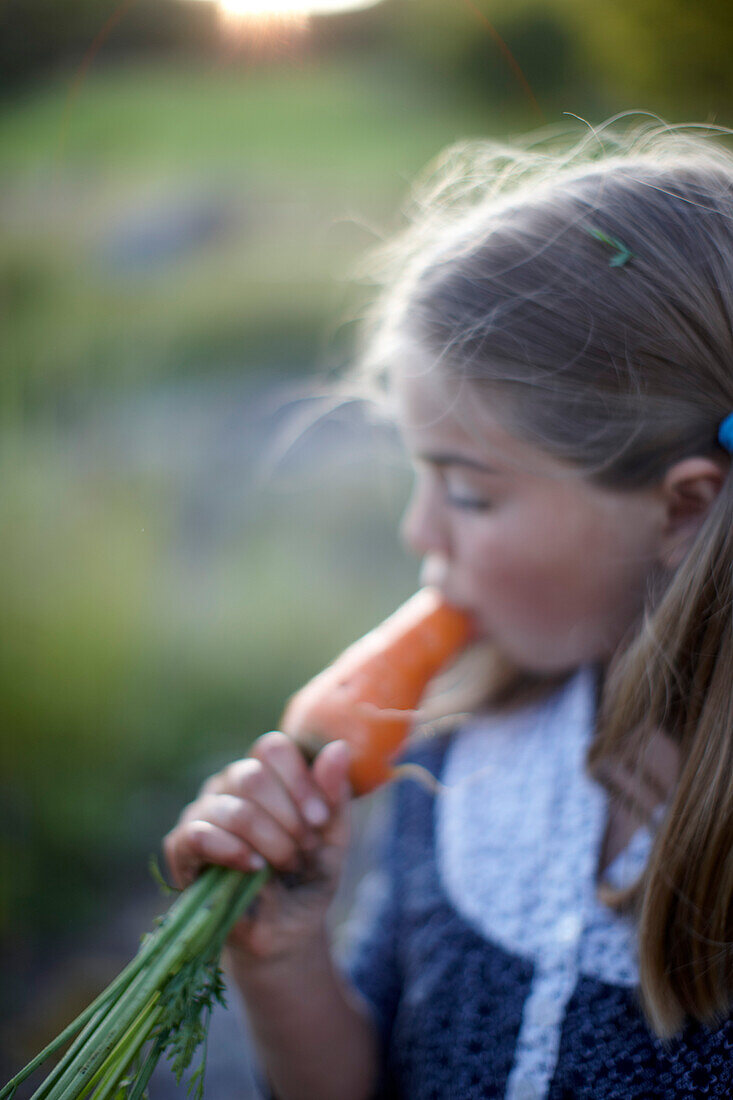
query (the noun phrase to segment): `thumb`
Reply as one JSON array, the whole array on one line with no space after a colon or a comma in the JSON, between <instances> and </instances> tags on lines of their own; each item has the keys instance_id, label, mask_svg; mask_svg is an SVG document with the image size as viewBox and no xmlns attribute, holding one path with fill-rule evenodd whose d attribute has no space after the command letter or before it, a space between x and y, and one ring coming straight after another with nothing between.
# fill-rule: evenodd
<instances>
[{"instance_id":1,"label":"thumb","mask_svg":"<svg viewBox=\"0 0 733 1100\"><path fill-rule=\"evenodd\" d=\"M337 810L341 808L350 800L352 793L349 778L349 768L351 763L352 751L348 743L342 740L336 740L325 745L318 754L312 766L312 775L332 809Z\"/></svg>"},{"instance_id":2,"label":"thumb","mask_svg":"<svg viewBox=\"0 0 733 1100\"><path fill-rule=\"evenodd\" d=\"M319 753L312 766L312 774L315 781L331 809L331 817L322 830L322 836L325 846L322 856L326 866L334 875L338 874L344 855L349 843L351 829L350 814L351 786L348 778L348 774L352 753L349 745L344 741L336 741L327 744Z\"/></svg>"}]
</instances>

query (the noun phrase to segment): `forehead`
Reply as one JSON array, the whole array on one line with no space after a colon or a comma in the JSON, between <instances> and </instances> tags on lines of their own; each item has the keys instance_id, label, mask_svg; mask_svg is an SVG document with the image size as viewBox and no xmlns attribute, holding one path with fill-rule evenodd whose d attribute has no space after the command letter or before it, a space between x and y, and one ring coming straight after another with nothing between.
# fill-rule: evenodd
<instances>
[{"instance_id":1,"label":"forehead","mask_svg":"<svg viewBox=\"0 0 733 1100\"><path fill-rule=\"evenodd\" d=\"M398 423L406 446L413 457L429 457L435 454L458 455L504 472L526 473L542 476L567 475L567 469L549 455L512 433L510 418L494 391L476 384L458 379L432 365L421 370L418 366L395 371L394 389Z\"/></svg>"}]
</instances>

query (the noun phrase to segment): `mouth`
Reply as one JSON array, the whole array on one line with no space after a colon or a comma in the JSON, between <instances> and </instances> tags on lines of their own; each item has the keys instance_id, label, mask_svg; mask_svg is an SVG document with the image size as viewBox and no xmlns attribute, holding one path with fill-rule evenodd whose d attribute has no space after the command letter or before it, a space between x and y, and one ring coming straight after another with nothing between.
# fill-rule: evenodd
<instances>
[{"instance_id":1,"label":"mouth","mask_svg":"<svg viewBox=\"0 0 733 1100\"><path fill-rule=\"evenodd\" d=\"M429 586L437 590L444 601L449 605L462 613L469 618L472 624L475 636L479 636L481 632L479 618L475 608L466 601L454 595L448 586L441 584L429 584Z\"/></svg>"},{"instance_id":2,"label":"mouth","mask_svg":"<svg viewBox=\"0 0 733 1100\"><path fill-rule=\"evenodd\" d=\"M441 590L444 599L449 604L465 615L471 623L473 640L477 642L487 639L488 635L485 625L482 623L480 615L477 609L466 601L458 598L454 599L449 591L445 590Z\"/></svg>"},{"instance_id":3,"label":"mouth","mask_svg":"<svg viewBox=\"0 0 733 1100\"><path fill-rule=\"evenodd\" d=\"M445 571L439 570L433 565L426 562L420 572L420 587L429 587L435 589L446 603L467 616L472 622L475 634L478 638L481 633L479 618L476 608L468 601L460 596L453 590L452 585L446 582Z\"/></svg>"}]
</instances>

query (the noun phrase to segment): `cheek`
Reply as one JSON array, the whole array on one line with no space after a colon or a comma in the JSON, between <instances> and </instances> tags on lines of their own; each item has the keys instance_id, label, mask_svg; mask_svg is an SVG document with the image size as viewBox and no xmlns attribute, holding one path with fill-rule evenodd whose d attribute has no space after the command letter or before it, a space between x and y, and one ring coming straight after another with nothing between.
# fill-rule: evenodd
<instances>
[{"instance_id":1,"label":"cheek","mask_svg":"<svg viewBox=\"0 0 733 1100\"><path fill-rule=\"evenodd\" d=\"M628 547L614 544L614 532L604 516L575 516L566 508L528 526L518 522L483 538L473 559L472 578L487 634L506 644L515 657L522 655L548 668L547 661L585 660L602 653L624 627L639 602L639 567ZM563 513L563 524L558 526L555 516Z\"/></svg>"},{"instance_id":2,"label":"cheek","mask_svg":"<svg viewBox=\"0 0 733 1100\"><path fill-rule=\"evenodd\" d=\"M575 602L575 581L581 557L552 531L533 531L530 536L520 538L486 540L484 551L476 565L476 576L479 592L484 594L483 604L489 617L512 621L518 628L536 628L565 617L568 610L568 598Z\"/></svg>"}]
</instances>

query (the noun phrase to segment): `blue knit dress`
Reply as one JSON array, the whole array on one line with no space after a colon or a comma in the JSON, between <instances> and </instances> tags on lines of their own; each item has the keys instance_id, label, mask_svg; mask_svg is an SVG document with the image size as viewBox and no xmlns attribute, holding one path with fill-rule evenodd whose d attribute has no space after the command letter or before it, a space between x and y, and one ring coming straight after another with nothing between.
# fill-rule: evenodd
<instances>
[{"instance_id":1,"label":"blue knit dress","mask_svg":"<svg viewBox=\"0 0 733 1100\"><path fill-rule=\"evenodd\" d=\"M595 669L581 668L548 699L505 716L476 718L450 736L427 741L409 757L429 768L446 786L437 797L410 780L394 785L381 861L363 882L341 954L344 968L369 1005L381 1038L384 1070L378 1096L406 1100L539 1100L659 1098L733 1098L733 1017L713 1031L692 1025L666 1045L650 1034L638 1007L635 932L631 919L613 913L597 899L596 877L609 806L604 789L585 774L584 763L595 715ZM653 835L644 827L606 871L605 879L618 887L634 880L647 860Z\"/></svg>"}]
</instances>

